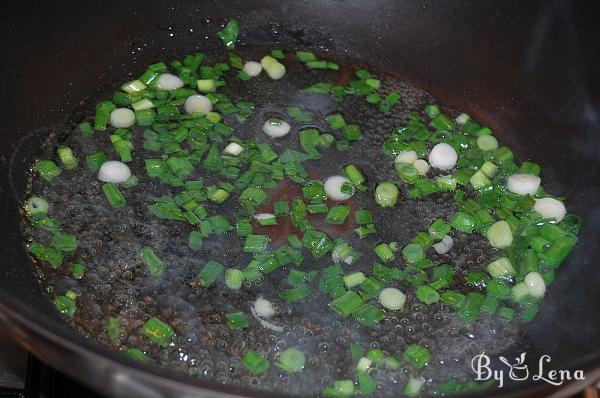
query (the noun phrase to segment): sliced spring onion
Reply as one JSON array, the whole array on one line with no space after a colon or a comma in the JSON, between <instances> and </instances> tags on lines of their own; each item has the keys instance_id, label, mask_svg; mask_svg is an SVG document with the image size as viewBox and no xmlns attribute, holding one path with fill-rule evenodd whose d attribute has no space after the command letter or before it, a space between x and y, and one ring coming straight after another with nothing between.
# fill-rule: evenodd
<instances>
[{"instance_id":1,"label":"sliced spring onion","mask_svg":"<svg viewBox=\"0 0 600 398\"><path fill-rule=\"evenodd\" d=\"M529 273L525 276L524 281L527 286L529 295L535 297L541 297L545 294L546 285L542 277L539 273L534 271Z\"/></svg>"},{"instance_id":2,"label":"sliced spring onion","mask_svg":"<svg viewBox=\"0 0 600 398\"><path fill-rule=\"evenodd\" d=\"M351 183L351 181L342 176L336 175L330 177L325 180L324 185L325 192L328 198L337 201L342 201L350 199L353 195L342 192L342 185L345 183Z\"/></svg>"},{"instance_id":3,"label":"sliced spring onion","mask_svg":"<svg viewBox=\"0 0 600 398\"><path fill-rule=\"evenodd\" d=\"M412 366L416 368L422 368L428 362L430 358L430 354L428 349L418 344L412 344L407 348L403 354L403 358Z\"/></svg>"},{"instance_id":4,"label":"sliced spring onion","mask_svg":"<svg viewBox=\"0 0 600 398\"><path fill-rule=\"evenodd\" d=\"M515 271L508 257L502 257L488 264L486 268L488 272L493 278L497 278L507 276L515 276Z\"/></svg>"},{"instance_id":5,"label":"sliced spring onion","mask_svg":"<svg viewBox=\"0 0 600 398\"><path fill-rule=\"evenodd\" d=\"M202 287L208 288L220 277L224 270L224 266L221 264L213 260L206 263L202 269L197 275L197 279L198 279Z\"/></svg>"},{"instance_id":6,"label":"sliced spring onion","mask_svg":"<svg viewBox=\"0 0 600 398\"><path fill-rule=\"evenodd\" d=\"M42 216L46 215L49 209L49 205L47 201L42 197L32 196L26 201L25 206L25 210L28 216L33 220L37 220Z\"/></svg>"},{"instance_id":7,"label":"sliced spring onion","mask_svg":"<svg viewBox=\"0 0 600 398\"><path fill-rule=\"evenodd\" d=\"M127 108L118 108L113 110L110 114L110 123L113 127L118 128L128 128L134 125L136 120L135 115L133 111Z\"/></svg>"},{"instance_id":8,"label":"sliced spring onion","mask_svg":"<svg viewBox=\"0 0 600 398\"><path fill-rule=\"evenodd\" d=\"M131 176L131 172L129 167L125 163L118 161L107 161L102 164L98 172L98 178L100 181L114 183L122 183L128 180Z\"/></svg>"},{"instance_id":9,"label":"sliced spring onion","mask_svg":"<svg viewBox=\"0 0 600 398\"><path fill-rule=\"evenodd\" d=\"M394 288L384 288L379 294L378 300L383 307L390 310L401 310L406 302L406 298L405 294L398 289Z\"/></svg>"},{"instance_id":10,"label":"sliced spring onion","mask_svg":"<svg viewBox=\"0 0 600 398\"><path fill-rule=\"evenodd\" d=\"M253 215L254 219L258 221L258 223L262 226L268 226L277 225L277 220L275 215L270 213L261 213Z\"/></svg>"},{"instance_id":11,"label":"sliced spring onion","mask_svg":"<svg viewBox=\"0 0 600 398\"><path fill-rule=\"evenodd\" d=\"M233 268L228 268L225 272L225 283L227 287L233 290L238 290L241 288L243 280L243 273L241 270Z\"/></svg>"},{"instance_id":12,"label":"sliced spring onion","mask_svg":"<svg viewBox=\"0 0 600 398\"><path fill-rule=\"evenodd\" d=\"M410 377L408 382L404 390L404 392L407 396L411 397L415 397L419 395L423 386L425 383L425 379L422 378Z\"/></svg>"},{"instance_id":13,"label":"sliced spring onion","mask_svg":"<svg viewBox=\"0 0 600 398\"><path fill-rule=\"evenodd\" d=\"M110 205L115 208L119 208L126 205L126 199L115 184L109 182L102 185L102 189Z\"/></svg>"},{"instance_id":14,"label":"sliced spring onion","mask_svg":"<svg viewBox=\"0 0 600 398\"><path fill-rule=\"evenodd\" d=\"M200 95L192 95L187 97L184 104L184 108L187 114L191 114L196 113L207 114L212 111L213 106L210 100L206 96Z\"/></svg>"},{"instance_id":15,"label":"sliced spring onion","mask_svg":"<svg viewBox=\"0 0 600 398\"><path fill-rule=\"evenodd\" d=\"M169 342L171 338L174 334L174 329L166 323L155 317L152 317L144 323L142 330L144 334L153 342L161 346L166 346Z\"/></svg>"},{"instance_id":16,"label":"sliced spring onion","mask_svg":"<svg viewBox=\"0 0 600 398\"><path fill-rule=\"evenodd\" d=\"M239 26L236 20L232 18L225 26L222 31L218 31L217 35L228 49L232 49L236 47L235 46L239 32Z\"/></svg>"},{"instance_id":17,"label":"sliced spring onion","mask_svg":"<svg viewBox=\"0 0 600 398\"><path fill-rule=\"evenodd\" d=\"M465 113L462 113L456 117L455 120L457 124L463 125L467 123L471 119L469 115Z\"/></svg>"},{"instance_id":18,"label":"sliced spring onion","mask_svg":"<svg viewBox=\"0 0 600 398\"><path fill-rule=\"evenodd\" d=\"M554 219L557 223L561 222L564 218L566 214L566 209L563 203L553 198L546 197L548 198L535 199L534 210L541 215L545 219Z\"/></svg>"},{"instance_id":19,"label":"sliced spring onion","mask_svg":"<svg viewBox=\"0 0 600 398\"><path fill-rule=\"evenodd\" d=\"M261 356L260 354L254 351L248 351L242 358L241 362L249 371L253 375L264 373L270 366L269 361Z\"/></svg>"},{"instance_id":20,"label":"sliced spring onion","mask_svg":"<svg viewBox=\"0 0 600 398\"><path fill-rule=\"evenodd\" d=\"M304 368L306 360L304 353L297 349L292 347L287 349L281 353L279 357L279 361L276 366L288 373L295 373L300 371Z\"/></svg>"},{"instance_id":21,"label":"sliced spring onion","mask_svg":"<svg viewBox=\"0 0 600 398\"><path fill-rule=\"evenodd\" d=\"M230 313L225 315L227 325L232 329L238 329L245 328L249 327L249 323L245 316L242 312L236 312L234 313Z\"/></svg>"},{"instance_id":22,"label":"sliced spring onion","mask_svg":"<svg viewBox=\"0 0 600 398\"><path fill-rule=\"evenodd\" d=\"M402 253L403 257L407 263L411 264L415 264L425 258L425 254L423 249L421 245L414 243L409 243L402 249Z\"/></svg>"},{"instance_id":23,"label":"sliced spring onion","mask_svg":"<svg viewBox=\"0 0 600 398\"><path fill-rule=\"evenodd\" d=\"M446 143L439 143L434 146L430 152L428 160L431 166L437 169L444 170L448 170L453 168L456 164L458 157L457 153L453 147Z\"/></svg>"},{"instance_id":24,"label":"sliced spring onion","mask_svg":"<svg viewBox=\"0 0 600 398\"><path fill-rule=\"evenodd\" d=\"M498 248L505 248L511 245L513 241L513 235L509 225L506 221L502 220L497 222L490 226L486 233L487 238L492 246Z\"/></svg>"},{"instance_id":25,"label":"sliced spring onion","mask_svg":"<svg viewBox=\"0 0 600 398\"><path fill-rule=\"evenodd\" d=\"M261 65L270 78L274 80L278 80L282 78L286 74L286 70L285 66L276 59L268 55L262 58L260 62Z\"/></svg>"},{"instance_id":26,"label":"sliced spring onion","mask_svg":"<svg viewBox=\"0 0 600 398\"><path fill-rule=\"evenodd\" d=\"M162 260L157 256L152 248L148 246L144 246L140 252L140 257L143 263L146 267L151 275L157 277L163 275L166 267Z\"/></svg>"},{"instance_id":27,"label":"sliced spring onion","mask_svg":"<svg viewBox=\"0 0 600 398\"><path fill-rule=\"evenodd\" d=\"M413 164L417 159L418 161L418 156L416 152L414 150L410 150L408 151L403 151L399 153L396 157L394 161L394 163L400 163Z\"/></svg>"},{"instance_id":28,"label":"sliced spring onion","mask_svg":"<svg viewBox=\"0 0 600 398\"><path fill-rule=\"evenodd\" d=\"M412 164L417 171L418 171L419 175L424 176L428 173L429 169L429 165L428 162L422 159L416 159Z\"/></svg>"},{"instance_id":29,"label":"sliced spring onion","mask_svg":"<svg viewBox=\"0 0 600 398\"><path fill-rule=\"evenodd\" d=\"M169 91L176 90L184 86L184 82L177 76L172 74L166 73L162 73L164 74L159 75L157 81L156 79L155 87L160 90L165 90Z\"/></svg>"},{"instance_id":30,"label":"sliced spring onion","mask_svg":"<svg viewBox=\"0 0 600 398\"><path fill-rule=\"evenodd\" d=\"M264 235L248 235L245 240L244 245L243 251L251 253L261 253L265 251L267 247L271 240L270 236Z\"/></svg>"},{"instance_id":31,"label":"sliced spring onion","mask_svg":"<svg viewBox=\"0 0 600 398\"><path fill-rule=\"evenodd\" d=\"M490 135L480 135L477 139L477 147L482 150L489 151L496 150L498 147L498 142L496 138L494 136Z\"/></svg>"},{"instance_id":32,"label":"sliced spring onion","mask_svg":"<svg viewBox=\"0 0 600 398\"><path fill-rule=\"evenodd\" d=\"M440 242L433 244L433 247L435 251L439 254L445 254L450 251L453 246L453 238L448 235L444 235L441 240Z\"/></svg>"},{"instance_id":33,"label":"sliced spring onion","mask_svg":"<svg viewBox=\"0 0 600 398\"><path fill-rule=\"evenodd\" d=\"M541 181L540 177L528 174L514 174L509 177L507 183L509 191L516 193L520 195L527 195L525 194L533 195L537 192L540 186Z\"/></svg>"},{"instance_id":34,"label":"sliced spring onion","mask_svg":"<svg viewBox=\"0 0 600 398\"><path fill-rule=\"evenodd\" d=\"M377 255L382 261L387 262L393 261L396 257L393 250L390 247L387 243L382 242L375 246L374 250Z\"/></svg>"},{"instance_id":35,"label":"sliced spring onion","mask_svg":"<svg viewBox=\"0 0 600 398\"><path fill-rule=\"evenodd\" d=\"M345 285L347 289L350 289L361 284L365 281L366 277L364 273L362 272L355 272L344 276L343 279Z\"/></svg>"},{"instance_id":36,"label":"sliced spring onion","mask_svg":"<svg viewBox=\"0 0 600 398\"><path fill-rule=\"evenodd\" d=\"M257 315L261 318L268 319L275 315L276 311L273 307L271 302L259 296L253 304L253 309Z\"/></svg>"},{"instance_id":37,"label":"sliced spring onion","mask_svg":"<svg viewBox=\"0 0 600 398\"><path fill-rule=\"evenodd\" d=\"M360 295L352 291L348 291L334 300L329 304L331 308L337 312L340 316L347 317L363 305L363 300Z\"/></svg>"},{"instance_id":38,"label":"sliced spring onion","mask_svg":"<svg viewBox=\"0 0 600 398\"><path fill-rule=\"evenodd\" d=\"M66 169L73 169L77 167L78 161L74 154L72 149L66 145L62 145L57 148L57 153L63 165Z\"/></svg>"},{"instance_id":39,"label":"sliced spring onion","mask_svg":"<svg viewBox=\"0 0 600 398\"><path fill-rule=\"evenodd\" d=\"M263 69L262 65L258 62L254 61L248 61L243 65L243 70L247 75L251 77L255 77L259 75Z\"/></svg>"},{"instance_id":40,"label":"sliced spring onion","mask_svg":"<svg viewBox=\"0 0 600 398\"><path fill-rule=\"evenodd\" d=\"M49 182L60 175L61 175L62 171L56 164L53 160L39 160L34 164L34 169L39 175L43 179Z\"/></svg>"},{"instance_id":41,"label":"sliced spring onion","mask_svg":"<svg viewBox=\"0 0 600 398\"><path fill-rule=\"evenodd\" d=\"M350 213L350 207L346 205L337 205L331 208L330 208L325 218L325 222L329 224L339 225L343 224Z\"/></svg>"},{"instance_id":42,"label":"sliced spring onion","mask_svg":"<svg viewBox=\"0 0 600 398\"><path fill-rule=\"evenodd\" d=\"M375 192L375 202L379 205L383 207L391 207L395 206L398 200L399 193L399 189L394 183L390 182L382 182L376 187Z\"/></svg>"},{"instance_id":43,"label":"sliced spring onion","mask_svg":"<svg viewBox=\"0 0 600 398\"><path fill-rule=\"evenodd\" d=\"M273 138L278 138L282 137L286 135L290 132L291 127L286 121L279 119L275 118L271 118L265 122L262 129L264 133Z\"/></svg>"}]
</instances>

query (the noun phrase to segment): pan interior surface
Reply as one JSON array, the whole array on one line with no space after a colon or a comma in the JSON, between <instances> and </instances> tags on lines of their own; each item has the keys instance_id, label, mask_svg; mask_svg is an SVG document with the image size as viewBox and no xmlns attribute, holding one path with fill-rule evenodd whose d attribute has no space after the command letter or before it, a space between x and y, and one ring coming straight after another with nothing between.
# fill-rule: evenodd
<instances>
[{"instance_id":1,"label":"pan interior surface","mask_svg":"<svg viewBox=\"0 0 600 398\"><path fill-rule=\"evenodd\" d=\"M560 286L560 290L555 291L548 297L548 301L542 309L541 318L533 324L524 332L519 332L520 340L517 348L523 350L527 349L532 356L543 353L550 353L555 360L568 366L576 366L579 358L585 358L585 354L593 351L593 339L597 334L598 328L597 322L594 322L590 312L584 308L577 306L575 311L570 311L568 303L577 303L592 302L598 294L593 287L583 284L578 276L583 272L590 271L590 257L593 249L584 241L576 253L572 265L567 263L556 283L556 289ZM454 82L444 82L444 77L450 66L436 70L432 66L420 65L423 78L422 86L431 89L432 85L440 88L431 91L443 98L447 95L456 98L462 95L459 88L461 84L473 96L465 101L477 104L474 108L466 108L467 111L473 109L473 114L482 117L485 122L494 122L499 125L498 134L509 144L516 144L515 150L520 158L524 159L530 155L528 148L538 148L543 146L530 145L537 143L542 139L548 141L547 145L555 148L567 138L560 133L565 130L564 117L561 117L561 113L557 113L553 116L549 116L546 109L539 110L534 104L540 103L534 99L530 100L517 100L511 103L510 94L499 92L494 101L488 99L490 91L477 93L472 91L472 86L469 86L468 77L460 74L454 74ZM586 187L581 183L582 177L573 178L579 171L581 176L587 176L592 182L597 176L593 170L598 170L587 166L582 170L564 168L567 159L560 156L552 156L552 151L541 151L537 154L537 149L530 156L544 166L548 163L547 178L558 192L563 193L567 196L572 195L573 199L573 210L578 213L589 217L590 222L584 225L584 236L588 235L593 236L595 229L593 220L597 219L597 213L593 206L598 197L598 192L594 188ZM72 109L83 98L87 98L91 92L97 89L98 85L92 85L88 82L84 82L89 77L84 73L80 76L81 82L80 87L75 89L71 92L72 99L68 95L64 98L60 98L68 85L56 86L53 93L49 87L49 93L54 95L57 102L48 104L40 108L52 109L51 115L47 120L57 123L46 129L35 129L35 125L24 128L24 132L36 131L38 138L36 145L43 141L48 133L53 133L56 140L66 138L69 143L73 142L73 145L86 145L82 142L77 143L75 137L68 134L72 126L72 122L80 120L81 116L89 111L93 105L92 101L86 101L83 105L79 105L65 122L64 115L60 116L60 110L66 104L66 109ZM254 26L256 37L248 37L247 40L250 45L260 43L272 39L271 35L281 41L285 47L292 47L303 46L310 49L316 43L329 42L327 35L320 34L318 29L304 28L295 29L302 24L297 21L284 21L274 24L267 21L274 18L270 12L267 17L263 15L253 19L246 14L248 26ZM422 91L413 89L404 83L398 83L399 91L403 93L405 98L410 99L410 107L397 115L398 120L376 120L372 129L365 129L365 133L369 135L369 140L380 144L384 136L389 134L390 129L397 126L402 121L409 110L421 110L423 104L430 102L430 97ZM133 59L140 65L161 58L167 58L185 53L178 50L174 51L172 46L164 51L160 50L161 44L165 49L165 44L169 43L167 38L174 30L176 35L183 35L187 28L186 23L162 25L159 29L164 29L164 39L157 39L157 41L165 40L152 50L145 52L136 48L144 49L147 44L153 45L150 40L139 39L137 43L132 42ZM4 279L10 281L13 286L7 286L6 291L17 296L23 296L23 301L35 308L43 309L48 312L48 300L43 294L24 296L22 286L28 286L32 289L40 290L32 283L33 278L22 276L23 258L21 254L20 260L15 261L21 270L13 269L6 271L7 278ZM422 212L431 217L436 218L444 215L437 204L428 205L424 203L419 208L408 209L402 215L407 224L398 224L396 220L390 221L382 214L386 222L386 226L393 225L398 226L399 230L393 231L395 236L408 238L413 232L424 228L426 217L419 217L415 219L414 215L416 211ZM416 70L405 61L402 61L402 54L395 56L391 47L386 48L385 45L377 44L368 58L375 59L377 51L382 51L383 56L377 62L383 64L384 68L375 70L380 76L385 78L390 85L402 80L385 72L394 69L392 64L397 64L399 70L406 71L408 76L420 76ZM102 229L104 237L126 237L130 234L137 233L144 235L168 236L167 234L176 234L182 232L177 230L169 230L155 226L142 225L135 231L115 227L113 215L100 212L97 221L101 227L107 227ZM256 130L260 124L260 120L267 116L271 116L284 113L288 98L277 89L270 89L266 87L257 88L255 92L256 97L260 97L262 92L276 97L278 93L282 96L275 100L265 102L263 107L259 107L254 115L256 119L248 121ZM593 157L596 146L590 144L587 148L583 149L586 145L585 136L598 127L588 124L578 125L579 120L569 120L577 125L577 131L569 136L570 147L574 149L577 154L582 156L592 166L598 162ZM20 145L17 151L22 158L12 162L12 170L14 179L11 185L22 192L23 188L23 178L24 172L33 158L39 154L36 148ZM131 65L124 65L116 66L112 69L97 65L90 68L90 71L97 67L93 73L98 77L104 87L97 92L92 98L99 98L107 89L111 85L123 77L131 70ZM103 298L113 294L115 299L124 300L131 299L122 287L120 292L113 292L110 282L112 277L119 279L121 275L111 275L107 265L98 268L98 283L97 287L104 286L98 293L99 302L104 302ZM300 334L304 334L308 331L308 337L304 336L310 343L316 342L317 337L310 334L313 319L309 317L323 315L318 312L323 305L316 300L313 304L316 310L308 315L302 314L291 315L287 321L295 320L304 326L299 330L290 332L293 339L300 341ZM180 313L193 313L198 310L195 306L190 307L186 300L180 300L179 297L189 295L191 288L182 283L176 288L180 289L177 294L166 295L165 299ZM80 331L92 338L102 334L98 322L93 320L100 313L105 314L104 310L100 308L97 301L92 300L89 307L91 309L87 315L89 318L86 327L80 327ZM170 248L168 244L164 246L173 251L173 255L182 266L177 268L181 274L174 273L173 277L183 277L186 272L190 274L194 273L198 270L192 267L193 259L189 259L175 247ZM337 355L334 347L336 338L341 337L343 329L338 329L333 336L327 338L323 341L329 344L322 360L332 365L335 361L326 359L328 355ZM356 58L359 53L368 53L367 39L360 43L351 41L357 39L351 39L347 45L351 48L349 58ZM296 104L312 108L323 116L334 110L334 104L321 103L313 104L309 102ZM362 161L365 168L371 165L364 165L364 159L368 156L373 157L373 152L380 154L374 144L373 149L368 146L360 148L361 154L355 158L357 162ZM184 350L173 349L164 359L165 363L173 361L181 362L180 357L189 353ZM169 286L155 286L148 282L143 286L139 286L139 290L142 294L150 291L163 289L173 292ZM586 326L578 331L552 327L557 322L564 324L586 324ZM227 259L232 254L228 251L224 251L218 247L214 248L208 253L207 258L222 255ZM76 191L81 197L97 191L97 187L81 185ZM523 112L527 116L515 116L509 112L502 110L505 106L520 115L518 109L524 104L530 106L530 112ZM555 118L561 119L557 126L550 129L550 133L533 133L525 135L521 131L547 131L540 126L548 126L555 122ZM82 228L85 223L83 219L75 220L78 213L80 218L82 213L75 212L64 215L68 217L73 216L73 228ZM125 64L132 59L128 47L127 51L114 50ZM195 369L191 371L192 377L201 374L204 366L213 364L206 363L202 364L197 359ZM228 377L236 377L235 370L230 376L231 370L224 368L217 373L224 381ZM417 321L410 319L406 325L402 324L403 319L397 319L400 327L424 326ZM516 331L509 330L505 341L508 346L516 339ZM133 246L123 250L122 255L126 258L138 252ZM148 28L138 21L128 25L128 29ZM208 24L201 29L196 26L197 32L206 28L206 36L212 34L213 25ZM373 17L380 17L385 21L387 13L392 14L391 10L380 11L381 15L374 12ZM200 337L198 331L191 327L189 336L190 340ZM378 172L385 173L387 167L389 172L389 165L385 165L383 159L379 158L383 167L375 168ZM332 46L332 53L344 53L342 44L337 49L335 42ZM309 82L303 81L301 82L290 82L290 90ZM270 335L263 335L256 338L269 343L273 340ZM344 116L349 115L361 108L351 107L344 111ZM345 27L340 25L337 43L342 42L342 37ZM410 44L406 43L405 51L409 52L414 51L414 56L418 59L418 51L410 48ZM462 104L465 99L461 97L461 101L444 101L451 104L457 103L457 108L462 109ZM115 38L122 37L129 38L128 33L113 32ZM64 281L57 281L58 287L65 290L69 284ZM8 208L17 209L15 198L8 197L4 200L13 200L12 204ZM338 160L333 157L326 162L333 168ZM516 90L519 79L511 80L513 86L509 89ZM88 203L87 211L98 211L99 209ZM350 331L347 338L359 337L355 331ZM55 66L57 70L64 65L50 62L49 67ZM183 46L190 49L196 48L195 44L187 43ZM510 35L504 31L504 33L508 37L500 40L504 43L508 43ZM400 227L405 225L414 226L414 231ZM112 264L116 267L123 266L123 272L129 271L125 265ZM31 79L31 72L26 70L23 74ZM485 330L495 329L494 325L486 325ZM213 319L214 314L208 313L205 319ZM465 330L459 330L458 336L464 336ZM373 341L386 336L372 336ZM481 109L492 110L489 114L485 114ZM478 347L475 343L471 348L475 352ZM213 369L217 368L223 364L215 363ZM144 314L145 307L143 309L135 315ZM16 221L16 212L13 211L13 221ZM194 12L193 8L188 8L187 13ZM250 296L239 302L255 298ZM319 348L317 343L315 347L315 355ZM111 70L103 77L104 70ZM493 86L488 86L487 90L494 90ZM51 150L55 140L47 148ZM565 346L570 346L571 350L564 350ZM112 248L101 247L100 251ZM276 390L278 381L273 381ZM48 41L56 39L56 37L49 37ZM215 340L222 340L217 334ZM42 122L37 127L47 125ZM485 248L479 247L474 247L474 250ZM218 23L226 20L222 17ZM315 173L321 173L320 167ZM103 200L103 197L99 196L98 201ZM421 312L419 310L415 310L416 315ZM433 314L421 314L428 317ZM116 14L109 14L117 19ZM142 198L138 199L141 207ZM187 371L187 364L182 368ZM293 4L285 6L294 8ZM7 154L11 151L5 150L3 152ZM52 280L53 288L57 286ZM233 340L233 336L228 334L229 338ZM531 112L539 117L531 116ZM252 384L253 380L245 380ZM476 73L472 68L469 72ZM12 258L12 255L7 255L7 258ZM168 314L176 317L178 314ZM18 240L13 239L15 245ZM291 309L286 307L285 312ZM251 46L245 50L250 51ZM395 238L400 241L405 239ZM355 16L351 12L349 16ZM354 26L360 26L357 22ZM69 56L63 56L63 60ZM540 95L534 91L534 95ZM586 128L590 129L586 134ZM449 207L446 211L452 211ZM310 321L302 323L302 320ZM508 113L513 116L507 117ZM40 13L46 12L42 9ZM73 13L81 12L77 10ZM256 100L257 105L260 100ZM418 80L414 77L413 81ZM267 106L268 102L272 105ZM215 374L210 377L218 376ZM513 73L509 71L505 73ZM443 325L445 321L441 321Z\"/></svg>"}]
</instances>

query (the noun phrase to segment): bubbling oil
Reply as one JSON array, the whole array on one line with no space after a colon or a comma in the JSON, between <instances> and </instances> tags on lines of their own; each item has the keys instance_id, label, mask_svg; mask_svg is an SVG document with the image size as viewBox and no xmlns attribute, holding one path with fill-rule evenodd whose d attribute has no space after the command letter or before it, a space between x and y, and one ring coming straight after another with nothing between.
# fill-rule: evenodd
<instances>
[{"instance_id":1,"label":"bubbling oil","mask_svg":"<svg viewBox=\"0 0 600 398\"><path fill-rule=\"evenodd\" d=\"M72 327L90 339L119 350L138 346L156 365L177 370L189 376L227 385L265 390L299 396L316 396L336 379L353 377L356 362L350 356L350 344L359 342L365 350L379 348L398 358L410 344L417 343L427 347L432 355L428 365L420 371L378 369L370 373L378 384L377 397L399 396L411 374L427 379L426 389L452 377L462 380L472 380L470 361L473 356L484 351L490 355L502 353L515 344L521 324L483 316L471 325L463 324L449 307L442 303L426 305L418 301L411 286L403 281L390 284L408 293L404 310L387 312L385 319L376 327L362 327L351 318L343 319L328 308L329 297L318 290L318 278L310 283L310 297L291 305L278 298L278 293L289 288L286 281L290 266L275 271L254 282L246 282L240 292L227 289L221 281L206 290L193 283L196 275L207 260L216 260L228 267L244 268L252 257L242 251L243 240L233 233L205 238L200 252L192 252L186 245L191 226L183 222L159 220L150 214L145 207L162 194L175 194L179 191L146 176L143 157L153 157L143 151L142 129L135 127L132 172L141 180L137 187L123 191L127 199L127 206L117 210L110 207L94 174L81 165L77 170L66 171L51 184L32 180L31 192L46 198L50 204L50 216L59 218L64 232L76 234L79 243L76 255L56 271L38 263L49 297L72 290L78 294L76 315L68 320ZM368 179L369 193L378 181L395 177L391 159L382 154L381 145L394 128L402 125L411 112L421 112L425 105L436 101L428 93L389 74L371 69L386 89L398 91L403 99L389 114L381 113L361 98L349 96L340 104L323 95L301 93L300 89L323 80L345 85L357 67L353 62L340 62L340 72L307 70L295 61L286 62L288 72L283 80L273 81L263 76L243 82L230 75L222 92L235 101L252 102L256 107L251 117L242 124L229 117L224 119L235 128L234 135L244 139L254 137L260 142L269 142L279 154L286 148L299 149L298 131L307 125L328 132L325 116L333 112L340 112L348 123L357 123L364 136L345 153L332 148L321 150L322 159L304 163L310 175L323 177L341 173L341 166L352 163L361 168ZM416 200L403 199L394 209L376 206L370 193L354 195L355 208L371 208L378 233L361 240L350 229L343 238L364 255L352 265L344 265L345 272L356 271L370 272L372 264L377 261L372 248L377 241L396 241L403 245L437 218L447 219L457 210L450 194L440 193ZM482 236L454 232L454 248L446 255L429 255L434 262L451 264L455 271L454 290L465 289L464 276L499 256ZM261 376L251 376L239 360L249 350L257 350L274 364L282 351L294 346L306 354L307 362L303 372L289 375L273 366ZM82 163L85 155L101 150L116 158L106 132L96 132L91 140L80 134L72 125L56 138L73 149ZM141 326L150 316L157 316L175 329L176 335L168 348L158 348L140 333ZM276 314L270 321L284 329L276 333L252 319L250 307L259 296L274 303ZM140 248L152 245L167 267L163 277L149 277L138 258ZM274 141L261 132L265 119L277 115L292 123L292 133ZM234 195L222 205L204 203L210 215L222 214L232 222L237 203ZM250 321L250 328L233 330L225 324L225 313L243 311ZM296 105L312 115L314 120L307 124L292 122L287 116L287 107ZM104 327L107 317L117 317L122 331L118 341L110 341ZM298 268L303 271L318 270L332 264L329 256L316 261L308 256ZM86 274L81 280L72 279L67 266L76 260L85 264ZM190 179L203 179L208 186L217 181L217 177L198 167ZM50 240L49 233L24 226L26 235L41 242ZM258 59L262 51L239 51L244 59ZM209 61L221 61L226 58L222 52L207 56ZM56 146L49 145L40 157L51 158ZM94 104L89 101L90 117ZM402 193L406 195L407 187L401 186Z\"/></svg>"}]
</instances>

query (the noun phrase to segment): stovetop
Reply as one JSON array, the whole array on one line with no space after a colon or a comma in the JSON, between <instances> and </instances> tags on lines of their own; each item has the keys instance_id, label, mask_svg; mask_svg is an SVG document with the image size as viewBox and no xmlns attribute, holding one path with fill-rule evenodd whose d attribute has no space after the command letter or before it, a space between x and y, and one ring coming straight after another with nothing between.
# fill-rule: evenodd
<instances>
[{"instance_id":1,"label":"stovetop","mask_svg":"<svg viewBox=\"0 0 600 398\"><path fill-rule=\"evenodd\" d=\"M0 335L0 398L107 398L92 391L86 387L48 366L13 342Z\"/></svg>"}]
</instances>

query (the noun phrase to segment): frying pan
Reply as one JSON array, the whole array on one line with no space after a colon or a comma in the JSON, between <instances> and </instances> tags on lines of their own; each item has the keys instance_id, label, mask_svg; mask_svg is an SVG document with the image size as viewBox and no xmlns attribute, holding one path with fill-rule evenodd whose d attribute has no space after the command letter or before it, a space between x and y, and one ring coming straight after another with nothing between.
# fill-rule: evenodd
<instances>
[{"instance_id":1,"label":"frying pan","mask_svg":"<svg viewBox=\"0 0 600 398\"><path fill-rule=\"evenodd\" d=\"M19 227L19 198L24 193L26 171L46 135L58 131L70 113L77 112L80 102L131 73L138 74L151 62L217 46L214 34L229 18L236 18L242 27L241 46L254 45L312 49L361 60L391 71L429 91L443 103L464 110L494 129L501 138L512 145L519 160L529 158L543 165L545 186L551 192L568 197L569 210L583 217L580 243L559 273L542 305L540 314L521 337L519 348L535 359L547 353L559 369L584 369L586 381L569 387L575 389L600 379L600 318L595 307L600 300L597 235L600 230L600 35L597 9L583 1L524 2L349 0L259 1L131 1L11 2L4 6L0 35L1 104L0 177L1 205L0 224L0 322L4 331L43 360L100 391L113 396L184 397L271 396L254 390L239 390L191 379L131 361L78 335L56 316L26 260ZM521 396L533 393L549 395L546 384L529 380L486 392L485 396Z\"/></svg>"}]
</instances>

